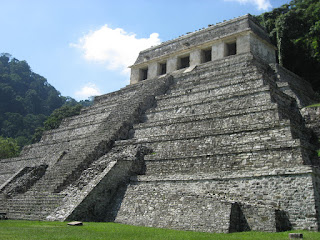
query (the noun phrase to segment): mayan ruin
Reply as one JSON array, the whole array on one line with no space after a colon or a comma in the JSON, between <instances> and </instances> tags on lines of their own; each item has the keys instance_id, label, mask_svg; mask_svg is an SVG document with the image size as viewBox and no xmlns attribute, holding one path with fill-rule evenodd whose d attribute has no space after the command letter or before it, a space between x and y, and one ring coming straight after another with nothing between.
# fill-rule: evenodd
<instances>
[{"instance_id":1,"label":"mayan ruin","mask_svg":"<svg viewBox=\"0 0 320 240\"><path fill-rule=\"evenodd\" d=\"M248 14L180 37L142 51L131 67L130 84L120 90L96 97L93 106L82 109L81 114L64 120L58 129L46 131L39 143L26 146L19 157L0 160L0 212L5 213L8 219L64 221L92 221L113 222L134 225L207 232L217 232L264 231L271 232L301 229L316 231L320 229L320 160L317 154L320 122L320 113L304 109L308 105L319 102L309 83L276 63L276 47L272 45L265 30Z\"/></svg>"}]
</instances>

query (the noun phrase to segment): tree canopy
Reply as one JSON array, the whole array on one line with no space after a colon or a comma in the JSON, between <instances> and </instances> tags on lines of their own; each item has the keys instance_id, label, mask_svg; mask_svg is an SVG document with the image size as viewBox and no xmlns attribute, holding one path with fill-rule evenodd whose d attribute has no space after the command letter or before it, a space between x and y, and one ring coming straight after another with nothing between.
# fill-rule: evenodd
<instances>
[{"instance_id":1,"label":"tree canopy","mask_svg":"<svg viewBox=\"0 0 320 240\"><path fill-rule=\"evenodd\" d=\"M61 119L56 119L59 123L53 121L49 116L56 109L61 108L60 111L66 111L66 114L60 116L66 116L70 115L70 111L74 114L79 113L81 106L87 106L91 104L92 100L81 101L80 104L72 98L61 96L60 92L50 85L45 78L33 72L27 62L18 60L7 53L0 54L0 55L0 136L3 138L0 142L0 149L6 149L9 143L13 146L13 142L17 144L18 148L30 143L36 129L43 127L43 123L47 120L47 124L51 126L60 124ZM48 126L44 127L48 130ZM39 134L39 130L36 132Z\"/></svg>"},{"instance_id":2,"label":"tree canopy","mask_svg":"<svg viewBox=\"0 0 320 240\"><path fill-rule=\"evenodd\" d=\"M19 154L20 150L20 148L16 140L11 138L4 138L0 136L0 159L4 158L8 158L15 157Z\"/></svg>"},{"instance_id":3,"label":"tree canopy","mask_svg":"<svg viewBox=\"0 0 320 240\"><path fill-rule=\"evenodd\" d=\"M276 8L269 12L264 13L258 16L257 17L261 24L268 32L272 42L278 49L278 60L279 64L290 70L310 82L314 90L320 95L320 0L292 0L289 4L285 4L278 8Z\"/></svg>"}]
</instances>

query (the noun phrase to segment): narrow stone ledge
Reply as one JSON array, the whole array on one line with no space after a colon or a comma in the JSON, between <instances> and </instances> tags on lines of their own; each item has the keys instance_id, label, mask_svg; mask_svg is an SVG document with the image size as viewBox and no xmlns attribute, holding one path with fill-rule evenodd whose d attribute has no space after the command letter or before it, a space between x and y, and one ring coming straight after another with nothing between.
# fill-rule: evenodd
<instances>
[{"instance_id":1,"label":"narrow stone ledge","mask_svg":"<svg viewBox=\"0 0 320 240\"><path fill-rule=\"evenodd\" d=\"M171 181L192 181L215 180L226 180L246 178L256 178L274 176L278 176L301 175L310 174L314 173L314 167L306 166L300 166L290 169L273 169L265 170L243 171L237 171L236 173L231 171L222 171L218 173L208 174L184 175L174 174L176 175L158 176L148 176L140 175L134 178L130 178L132 182L148 182Z\"/></svg>"}]
</instances>

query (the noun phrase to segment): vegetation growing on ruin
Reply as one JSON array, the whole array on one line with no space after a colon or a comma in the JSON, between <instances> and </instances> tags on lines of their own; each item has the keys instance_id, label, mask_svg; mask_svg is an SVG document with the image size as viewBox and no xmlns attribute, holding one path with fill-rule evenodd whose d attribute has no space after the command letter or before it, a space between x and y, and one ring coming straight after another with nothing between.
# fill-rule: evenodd
<instances>
[{"instance_id":1,"label":"vegetation growing on ruin","mask_svg":"<svg viewBox=\"0 0 320 240\"><path fill-rule=\"evenodd\" d=\"M84 239L88 240L91 239L106 239L110 240L117 239L126 240L124 239L137 240L177 240L181 239L186 240L204 240L208 239L221 240L261 240L288 239L289 232L272 233L258 232L249 232L225 234L204 233L200 232L184 231L143 227L132 226L113 223L84 223L84 226L72 227L63 222L47 222L25 221L13 221L0 221L0 233L1 239L6 240L12 239L21 240L41 240L45 239L49 240L54 239L68 239L70 240L75 239L79 240ZM303 233L305 239L313 240L320 239L320 232L294 231Z\"/></svg>"},{"instance_id":2,"label":"vegetation growing on ruin","mask_svg":"<svg viewBox=\"0 0 320 240\"><path fill-rule=\"evenodd\" d=\"M49 130L58 128L63 119L69 117L77 115L79 115L81 110L83 106L81 104L78 104L74 105L64 105L61 107L53 111L53 113L48 117L46 121L44 121L43 127L38 127L35 132L32 138L32 142L38 142L41 138L42 135L45 130Z\"/></svg>"},{"instance_id":3,"label":"vegetation growing on ruin","mask_svg":"<svg viewBox=\"0 0 320 240\"><path fill-rule=\"evenodd\" d=\"M258 16L257 17L261 24L268 32L272 42L278 49L278 63L310 82L314 90L320 95L320 10L320 0L292 0L289 4L285 4L278 8L276 8L269 12L264 13Z\"/></svg>"},{"instance_id":4,"label":"vegetation growing on ruin","mask_svg":"<svg viewBox=\"0 0 320 240\"><path fill-rule=\"evenodd\" d=\"M20 148L16 140L12 138L5 138L0 136L0 159L4 158L8 158L15 157L19 154L20 150Z\"/></svg>"}]
</instances>

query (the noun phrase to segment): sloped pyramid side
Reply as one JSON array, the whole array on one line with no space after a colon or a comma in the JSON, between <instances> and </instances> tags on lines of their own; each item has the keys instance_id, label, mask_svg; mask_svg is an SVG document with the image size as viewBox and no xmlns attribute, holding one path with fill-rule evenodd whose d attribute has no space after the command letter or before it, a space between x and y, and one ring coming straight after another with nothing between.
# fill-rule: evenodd
<instances>
[{"instance_id":1,"label":"sloped pyramid side","mask_svg":"<svg viewBox=\"0 0 320 240\"><path fill-rule=\"evenodd\" d=\"M97 98L95 106L87 109L80 115L65 121L59 129L47 133L41 142L26 149L21 158L1 162L12 169L18 169L14 164L21 163L21 169L1 189L8 217L19 219L81 220L92 221L114 221L128 224L202 231L227 232L249 230L276 231L291 228L317 230L319 225L319 194L317 188L319 182L318 159L315 153L316 146L300 114L296 99L291 96L296 91L289 91L290 86L279 82L274 71L266 64L249 54L241 54L199 65L192 72L177 71L171 76L144 81L111 94ZM29 162L35 168L25 169ZM176 83L166 92L172 82Z\"/></svg>"},{"instance_id":2,"label":"sloped pyramid side","mask_svg":"<svg viewBox=\"0 0 320 240\"><path fill-rule=\"evenodd\" d=\"M87 108L78 116L70 118L63 122L59 128L45 133L41 141L24 149L22 154L19 158L13 159L3 160L0 164L8 166L14 171L18 171L1 187L2 207L2 211L7 212L8 218L15 219L24 219L39 220L44 219L57 207L61 205L67 195L60 192L81 175L81 172L85 169L92 163L107 153L113 146L115 140L124 139L128 138L130 131L134 122L139 121L139 116L154 103L154 96L164 93L170 84L170 76L154 82L150 81L133 86L129 86L117 92L102 96L96 98L94 106ZM38 167L36 166L46 166L44 171L35 171Z\"/></svg>"},{"instance_id":3,"label":"sloped pyramid side","mask_svg":"<svg viewBox=\"0 0 320 240\"><path fill-rule=\"evenodd\" d=\"M279 231L291 228L317 230L319 225L318 218L319 198L316 186L319 182L319 160L315 153L316 146L310 137L310 131L306 129L295 99L282 92L278 86L274 71L266 64L255 58L250 54L243 54L208 63L197 67L193 72L174 75L175 84L166 95L156 97L157 103L156 107L147 111L145 117L145 122L134 126L134 138L115 142L115 147L129 147L141 145L153 150L151 154L145 156L144 174L132 177L130 183L120 189L118 196L114 197L104 209L105 219L127 224L201 231L228 232L239 230ZM87 205L93 207L93 201ZM81 214L76 217L81 218Z\"/></svg>"}]
</instances>

